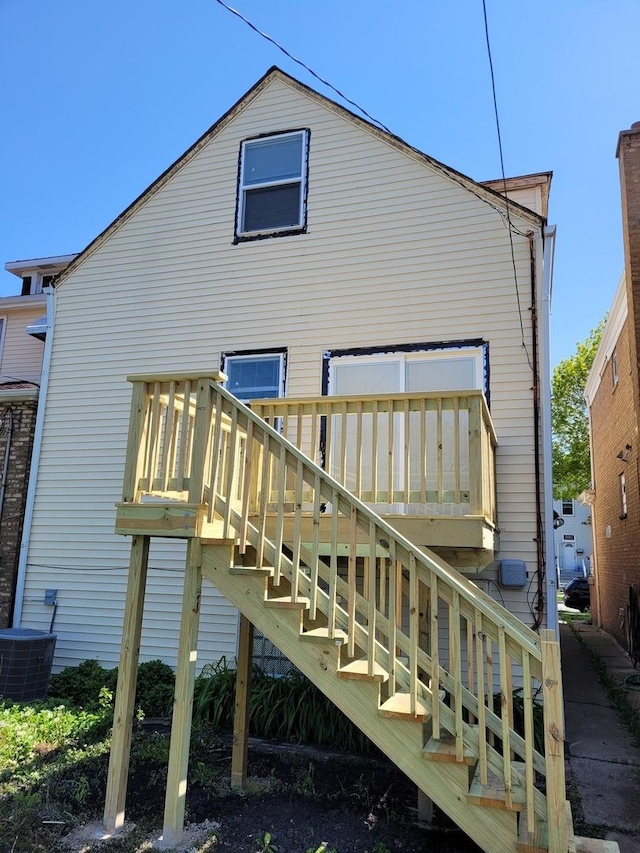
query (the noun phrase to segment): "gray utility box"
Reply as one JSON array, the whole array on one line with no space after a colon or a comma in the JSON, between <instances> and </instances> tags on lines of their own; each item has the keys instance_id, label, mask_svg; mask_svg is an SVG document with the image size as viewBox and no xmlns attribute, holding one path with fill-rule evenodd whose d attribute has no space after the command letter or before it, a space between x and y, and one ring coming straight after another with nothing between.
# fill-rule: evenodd
<instances>
[{"instance_id":1,"label":"gray utility box","mask_svg":"<svg viewBox=\"0 0 640 853\"><path fill-rule=\"evenodd\" d=\"M46 698L55 648L56 635L28 628L9 628L0 630L0 697L16 701L29 701Z\"/></svg>"}]
</instances>

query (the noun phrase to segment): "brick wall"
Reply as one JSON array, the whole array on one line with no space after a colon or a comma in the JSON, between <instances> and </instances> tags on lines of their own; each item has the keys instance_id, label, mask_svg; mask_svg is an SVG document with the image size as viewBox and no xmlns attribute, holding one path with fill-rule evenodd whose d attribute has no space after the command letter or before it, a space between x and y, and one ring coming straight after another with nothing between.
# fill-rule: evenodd
<instances>
[{"instance_id":1,"label":"brick wall","mask_svg":"<svg viewBox=\"0 0 640 853\"><path fill-rule=\"evenodd\" d=\"M11 622L21 536L36 417L37 401L33 400L7 402L0 401L0 417L4 423L0 433L0 477L8 448L8 464L3 503L0 518L0 628L9 626Z\"/></svg>"},{"instance_id":2,"label":"brick wall","mask_svg":"<svg viewBox=\"0 0 640 853\"><path fill-rule=\"evenodd\" d=\"M628 317L622 329L614 351L617 356L618 371L618 384L614 387L611 359L607 364L591 407L592 438L595 499L593 510L594 536L596 543L596 570L600 603L601 626L626 646L626 604L628 597L628 586L632 583L640 583L640 501L638 440L630 334L630 318ZM620 482L621 473L626 477L627 513L623 518ZM617 457L620 452L627 461ZM591 606L595 611L595 600Z\"/></svg>"}]
</instances>

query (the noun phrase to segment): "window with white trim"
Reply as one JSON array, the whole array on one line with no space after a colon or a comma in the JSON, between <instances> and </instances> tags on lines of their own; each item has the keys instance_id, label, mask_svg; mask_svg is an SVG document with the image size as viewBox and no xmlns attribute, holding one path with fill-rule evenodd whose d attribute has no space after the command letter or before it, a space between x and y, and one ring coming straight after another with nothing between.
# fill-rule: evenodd
<instances>
[{"instance_id":1,"label":"window with white trim","mask_svg":"<svg viewBox=\"0 0 640 853\"><path fill-rule=\"evenodd\" d=\"M257 399L284 396L284 353L259 353L225 356L222 369L228 378L226 384L227 389L243 402Z\"/></svg>"},{"instance_id":2,"label":"window with white trim","mask_svg":"<svg viewBox=\"0 0 640 853\"><path fill-rule=\"evenodd\" d=\"M574 516L574 503L572 499L566 500L562 500L562 514L566 516Z\"/></svg>"},{"instance_id":3,"label":"window with white trim","mask_svg":"<svg viewBox=\"0 0 640 853\"><path fill-rule=\"evenodd\" d=\"M616 349L614 350L611 356L612 383L614 391L617 386L619 382L618 357Z\"/></svg>"},{"instance_id":4,"label":"window with white trim","mask_svg":"<svg viewBox=\"0 0 640 853\"><path fill-rule=\"evenodd\" d=\"M306 191L308 136L307 129L244 141L241 147L236 229L236 238L244 239L266 235L284 234L303 230L306 224Z\"/></svg>"}]
</instances>

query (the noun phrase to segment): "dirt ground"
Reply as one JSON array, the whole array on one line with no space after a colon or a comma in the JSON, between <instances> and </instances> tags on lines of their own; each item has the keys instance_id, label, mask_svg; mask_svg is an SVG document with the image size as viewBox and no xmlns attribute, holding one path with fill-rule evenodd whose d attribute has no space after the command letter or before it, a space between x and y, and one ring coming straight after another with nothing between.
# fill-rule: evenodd
<instances>
[{"instance_id":1,"label":"dirt ground","mask_svg":"<svg viewBox=\"0 0 640 853\"><path fill-rule=\"evenodd\" d=\"M477 853L479 849L443 815L436 810L433 823L428 827L418 827L416 787L386 759L329 754L310 748L252 741L249 758L249 776L246 792L236 792L218 783L229 771L230 749L226 748L219 755L220 778L212 785L204 768L190 782L187 798L187 818L190 828L180 849L190 853L321 853ZM68 838L66 849L71 853L149 851L164 848L158 840L158 830L150 831L150 820L161 818L163 786L157 785L153 770L140 765L130 780L126 816L137 826L127 837L100 843L91 825Z\"/></svg>"}]
</instances>

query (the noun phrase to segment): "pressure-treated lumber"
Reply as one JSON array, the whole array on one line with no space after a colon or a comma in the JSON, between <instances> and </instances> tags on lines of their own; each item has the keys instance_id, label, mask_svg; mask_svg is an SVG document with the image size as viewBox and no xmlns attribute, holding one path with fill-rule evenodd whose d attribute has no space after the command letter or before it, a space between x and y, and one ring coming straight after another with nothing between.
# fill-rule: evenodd
<instances>
[{"instance_id":1,"label":"pressure-treated lumber","mask_svg":"<svg viewBox=\"0 0 640 853\"><path fill-rule=\"evenodd\" d=\"M553 631L544 629L541 633L542 671L543 675L543 712L546 762L547 772L546 781L548 840L549 853L566 853L568 844L565 802L566 796L564 750L564 716L560 660L560 648Z\"/></svg>"},{"instance_id":2,"label":"pressure-treated lumber","mask_svg":"<svg viewBox=\"0 0 640 853\"><path fill-rule=\"evenodd\" d=\"M140 642L150 540L148 536L135 536L132 540L125 606L122 641L119 664L109 765L103 823L106 832L112 834L123 826L129 762Z\"/></svg>"},{"instance_id":3,"label":"pressure-treated lumber","mask_svg":"<svg viewBox=\"0 0 640 853\"><path fill-rule=\"evenodd\" d=\"M247 770L249 718L252 665L253 626L242 613L240 617L237 659L233 739L231 769L231 788L244 788L246 784Z\"/></svg>"},{"instance_id":4,"label":"pressure-treated lumber","mask_svg":"<svg viewBox=\"0 0 640 853\"><path fill-rule=\"evenodd\" d=\"M182 837L186 796L188 760L191 728L194 682L196 663L202 577L201 570L201 544L199 540L189 540L184 581L180 631L171 734L163 830L163 842L167 845L179 843Z\"/></svg>"}]
</instances>

